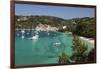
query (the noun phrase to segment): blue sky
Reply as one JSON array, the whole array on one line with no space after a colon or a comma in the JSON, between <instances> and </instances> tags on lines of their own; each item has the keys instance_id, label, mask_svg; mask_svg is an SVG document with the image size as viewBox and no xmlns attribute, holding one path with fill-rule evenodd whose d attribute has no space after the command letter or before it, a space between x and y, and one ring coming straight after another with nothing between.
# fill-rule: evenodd
<instances>
[{"instance_id":1,"label":"blue sky","mask_svg":"<svg viewBox=\"0 0 100 69\"><path fill-rule=\"evenodd\" d=\"M94 17L94 8L88 8L76 7L72 7L58 6L53 6L41 5L37 5L23 4L15 4L15 14L18 15L22 15L26 16L33 15L42 15L53 16L62 18L67 19L76 18L79 17L77 18L82 17Z\"/></svg>"}]
</instances>

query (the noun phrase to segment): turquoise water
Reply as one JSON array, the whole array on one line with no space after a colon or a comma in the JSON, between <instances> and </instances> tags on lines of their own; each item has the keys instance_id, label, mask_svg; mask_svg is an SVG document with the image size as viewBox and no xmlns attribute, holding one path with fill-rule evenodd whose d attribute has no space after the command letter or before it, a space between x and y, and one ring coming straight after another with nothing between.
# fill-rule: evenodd
<instances>
[{"instance_id":1,"label":"turquoise water","mask_svg":"<svg viewBox=\"0 0 100 69\"><path fill-rule=\"evenodd\" d=\"M15 38L15 64L18 65L31 65L35 64L33 65L38 64L49 64L58 63L58 57L61 53L63 51L68 55L70 56L72 54L72 50L71 45L72 47L72 42L73 38L71 34L58 32L41 32L38 33L39 37L38 39L34 40L27 39L33 36L31 35L37 35L33 32L35 31L25 31L25 33L23 34L19 31L16 31ZM22 40L21 36L23 35L24 37ZM28 32L32 34L27 34ZM47 34L49 33L49 35ZM59 44L56 44L57 43Z\"/></svg>"}]
</instances>

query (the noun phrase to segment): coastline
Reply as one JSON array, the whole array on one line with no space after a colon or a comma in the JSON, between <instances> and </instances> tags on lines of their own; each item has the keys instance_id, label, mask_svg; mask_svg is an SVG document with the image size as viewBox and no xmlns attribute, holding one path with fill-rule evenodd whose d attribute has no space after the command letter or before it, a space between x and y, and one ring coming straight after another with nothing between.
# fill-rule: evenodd
<instances>
[{"instance_id":1,"label":"coastline","mask_svg":"<svg viewBox=\"0 0 100 69\"><path fill-rule=\"evenodd\" d=\"M80 36L79 37L80 39L84 41L88 41L86 42L93 44L94 46L94 40L92 39Z\"/></svg>"}]
</instances>

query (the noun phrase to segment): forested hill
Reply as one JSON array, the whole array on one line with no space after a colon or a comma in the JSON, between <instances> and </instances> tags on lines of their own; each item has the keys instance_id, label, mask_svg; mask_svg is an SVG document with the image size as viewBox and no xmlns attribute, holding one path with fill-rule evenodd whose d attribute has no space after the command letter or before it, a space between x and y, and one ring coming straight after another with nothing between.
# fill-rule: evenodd
<instances>
[{"instance_id":1,"label":"forested hill","mask_svg":"<svg viewBox=\"0 0 100 69\"><path fill-rule=\"evenodd\" d=\"M36 26L40 25L38 24L50 25L50 26L59 28L59 31L64 32L65 31L69 31L75 34L76 34L87 37L94 37L95 33L95 28L94 30L95 25L95 21L93 17L88 17L78 18L66 19L66 20L61 18L50 16L15 16L15 29L32 29L30 28L35 29L36 27ZM63 30L63 26L66 26L66 29Z\"/></svg>"},{"instance_id":2,"label":"forested hill","mask_svg":"<svg viewBox=\"0 0 100 69\"><path fill-rule=\"evenodd\" d=\"M96 19L92 18L84 17L86 18L81 18L76 20L76 24L77 22L75 30L73 30L73 34L74 33L78 35L88 37L90 38L93 37L91 38L95 37L95 31L96 33L95 28L95 20ZM75 19L74 18L74 20L75 20Z\"/></svg>"},{"instance_id":3,"label":"forested hill","mask_svg":"<svg viewBox=\"0 0 100 69\"><path fill-rule=\"evenodd\" d=\"M66 20L65 20L61 18L49 16L15 16L16 29L17 27L18 29L18 24L23 25L23 28L35 28L38 24L42 23L40 24L47 24L53 26L59 27L64 24L65 24Z\"/></svg>"}]
</instances>

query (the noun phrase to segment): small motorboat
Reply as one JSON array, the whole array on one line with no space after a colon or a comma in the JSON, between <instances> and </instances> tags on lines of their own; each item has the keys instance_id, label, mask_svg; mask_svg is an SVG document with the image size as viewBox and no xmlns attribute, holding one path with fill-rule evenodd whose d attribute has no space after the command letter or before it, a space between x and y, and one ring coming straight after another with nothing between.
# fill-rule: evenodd
<instances>
[{"instance_id":1,"label":"small motorboat","mask_svg":"<svg viewBox=\"0 0 100 69\"><path fill-rule=\"evenodd\" d=\"M59 42L54 44L59 45L62 43Z\"/></svg>"},{"instance_id":2,"label":"small motorboat","mask_svg":"<svg viewBox=\"0 0 100 69\"><path fill-rule=\"evenodd\" d=\"M54 42L54 46L60 46L62 44L59 42L55 43Z\"/></svg>"},{"instance_id":3,"label":"small motorboat","mask_svg":"<svg viewBox=\"0 0 100 69\"><path fill-rule=\"evenodd\" d=\"M26 32L23 30L21 30L21 33L24 34Z\"/></svg>"},{"instance_id":4,"label":"small motorboat","mask_svg":"<svg viewBox=\"0 0 100 69\"><path fill-rule=\"evenodd\" d=\"M28 39L32 40L37 40L39 37L39 35L35 35L32 37Z\"/></svg>"}]
</instances>

